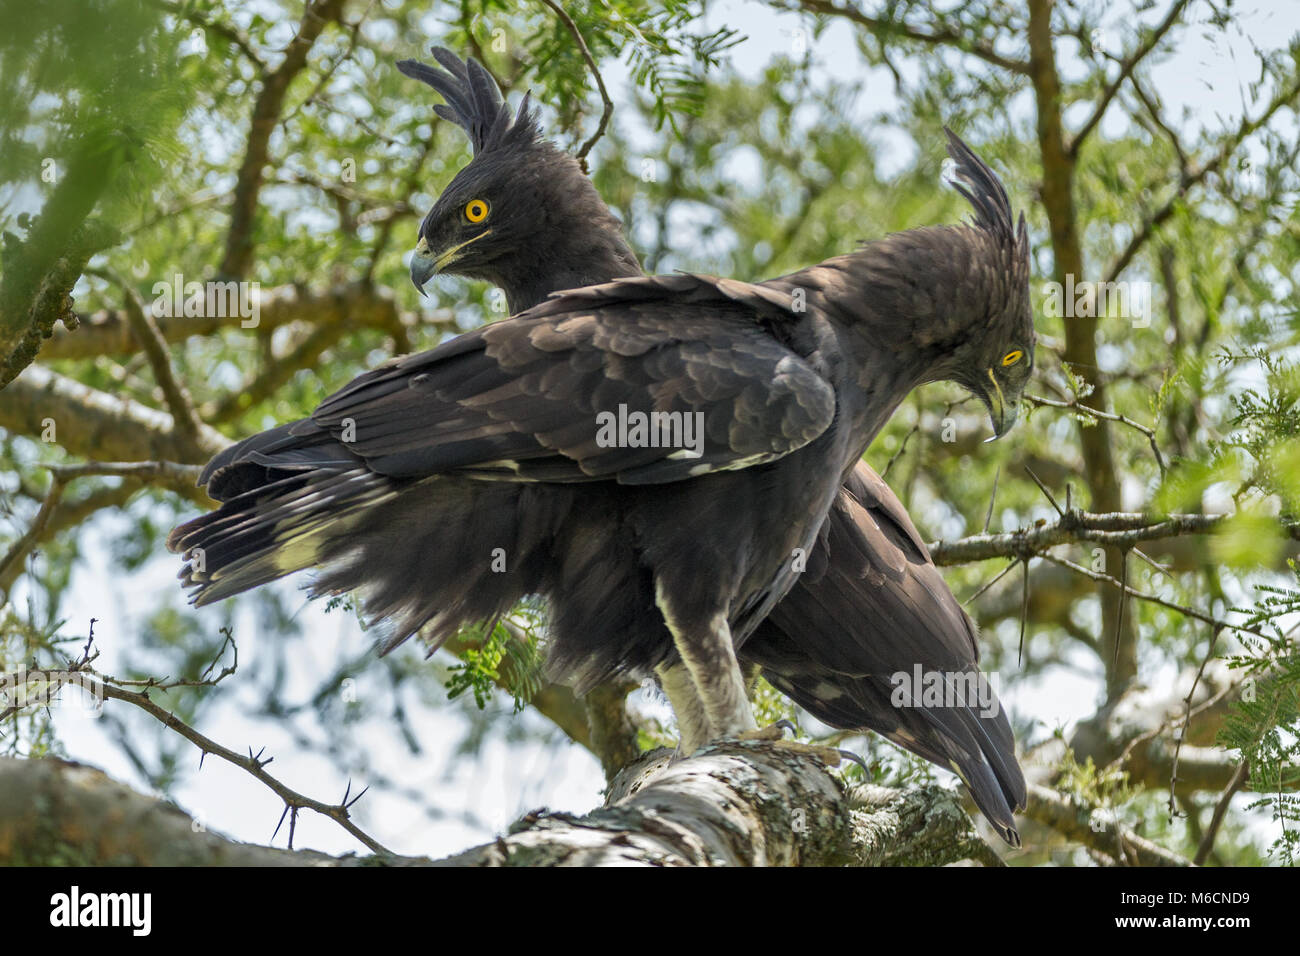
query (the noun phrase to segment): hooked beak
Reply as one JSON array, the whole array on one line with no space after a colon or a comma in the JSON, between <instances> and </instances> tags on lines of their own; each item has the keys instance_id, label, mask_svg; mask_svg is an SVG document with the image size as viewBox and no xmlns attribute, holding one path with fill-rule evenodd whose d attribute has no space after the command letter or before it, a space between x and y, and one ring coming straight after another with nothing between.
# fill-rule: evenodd
<instances>
[{"instance_id":1,"label":"hooked beak","mask_svg":"<svg viewBox=\"0 0 1300 956\"><path fill-rule=\"evenodd\" d=\"M438 270L437 264L426 239L421 237L416 247L410 263L410 275L413 283L420 294L424 294L424 286Z\"/></svg>"},{"instance_id":2,"label":"hooked beak","mask_svg":"<svg viewBox=\"0 0 1300 956\"><path fill-rule=\"evenodd\" d=\"M1016 421L1018 413L1018 402L1008 403L996 378L991 368L986 371L992 386L992 390L985 393L984 399L990 414L994 435L985 441L990 442L1001 437L1012 428Z\"/></svg>"},{"instance_id":3,"label":"hooked beak","mask_svg":"<svg viewBox=\"0 0 1300 956\"><path fill-rule=\"evenodd\" d=\"M459 258L460 251L470 244L490 234L492 230L487 229L478 235L436 255L431 249L426 238L421 236L414 251L410 265L410 274L413 284L423 296L425 284L436 274L443 271Z\"/></svg>"}]
</instances>

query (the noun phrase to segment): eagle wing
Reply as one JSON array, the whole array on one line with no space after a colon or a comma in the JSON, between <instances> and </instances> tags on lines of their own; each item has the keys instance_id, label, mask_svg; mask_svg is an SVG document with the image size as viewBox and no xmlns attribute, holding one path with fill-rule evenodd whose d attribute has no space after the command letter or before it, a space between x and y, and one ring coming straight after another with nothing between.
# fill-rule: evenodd
<instances>
[{"instance_id":1,"label":"eagle wing","mask_svg":"<svg viewBox=\"0 0 1300 956\"><path fill-rule=\"evenodd\" d=\"M774 338L742 304L726 301L676 308L671 300L617 298L597 303L574 297L568 310L546 306L468 333L430 351L395 360L361 376L325 400L310 419L378 473L398 479L457 472L485 478L568 482L612 479L625 484L673 482L717 471L748 467L781 458L816 439L835 418L835 391L815 366ZM639 436L617 428L639 418L650 426Z\"/></svg>"}]
</instances>

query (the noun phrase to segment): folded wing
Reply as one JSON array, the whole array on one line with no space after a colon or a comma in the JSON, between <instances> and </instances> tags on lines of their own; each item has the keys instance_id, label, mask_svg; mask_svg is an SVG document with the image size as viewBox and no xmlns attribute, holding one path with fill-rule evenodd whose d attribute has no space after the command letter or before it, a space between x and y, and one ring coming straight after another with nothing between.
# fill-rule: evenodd
<instances>
[{"instance_id":1,"label":"folded wing","mask_svg":"<svg viewBox=\"0 0 1300 956\"><path fill-rule=\"evenodd\" d=\"M601 308L518 316L461 336L432 351L398 359L360 377L323 402L311 420L379 474L399 479L455 472L481 478L559 482L614 480L624 484L671 482L776 460L812 441L828 427L836 411L833 388L810 364L767 333L744 308L726 301L679 316L669 301L606 302Z\"/></svg>"}]
</instances>

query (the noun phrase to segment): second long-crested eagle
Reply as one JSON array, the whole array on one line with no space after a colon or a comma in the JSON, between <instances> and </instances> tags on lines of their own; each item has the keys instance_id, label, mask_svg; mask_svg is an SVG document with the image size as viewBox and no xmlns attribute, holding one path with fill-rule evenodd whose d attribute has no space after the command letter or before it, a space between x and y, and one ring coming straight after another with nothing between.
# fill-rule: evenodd
<instances>
[{"instance_id":1,"label":"second long-crested eagle","mask_svg":"<svg viewBox=\"0 0 1300 956\"><path fill-rule=\"evenodd\" d=\"M974 224L908 230L785 277L753 284L693 275L624 278L539 301L552 290L640 272L614 220L572 160L541 139L526 105L512 116L482 68L439 57L452 80L443 114L465 125L477 152L423 223L413 274L438 269L494 280L524 313L366 373L325 401L311 417L251 437L214 457L201 479L222 507L175 530L168 544L191 557L181 575L202 605L304 568L317 568L313 593L360 592L366 616L385 628L391 648L419 629L436 645L464 625L497 618L530 594L551 604L549 670L582 690L616 674L658 673L682 724L684 749L753 728L738 658L761 665L772 683L834 726L869 727L963 776L984 812L1013 843L1012 810L1025 792L1004 714L986 720L969 707L892 706L890 676L909 660L954 675L975 671L975 631L948 591L896 497L859 461L865 447L912 387L938 378L959 381L986 402L998 435L1009 428L1032 363L1027 237L995 175L962 142L949 135L961 190L977 211ZM690 448L601 440L613 413L675 415L703 426ZM538 219L556 201L576 215Z\"/></svg>"}]
</instances>

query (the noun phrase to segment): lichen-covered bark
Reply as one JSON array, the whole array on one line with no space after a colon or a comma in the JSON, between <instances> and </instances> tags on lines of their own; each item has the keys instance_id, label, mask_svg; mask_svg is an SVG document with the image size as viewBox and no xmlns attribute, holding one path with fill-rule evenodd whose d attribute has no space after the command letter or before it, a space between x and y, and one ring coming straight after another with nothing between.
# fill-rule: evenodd
<instances>
[{"instance_id":1,"label":"lichen-covered bark","mask_svg":"<svg viewBox=\"0 0 1300 956\"><path fill-rule=\"evenodd\" d=\"M333 861L320 853L298 853L242 844L205 830L174 805L142 795L93 768L56 758L30 760L0 757L0 865L144 866L299 865Z\"/></svg>"},{"instance_id":2,"label":"lichen-covered bark","mask_svg":"<svg viewBox=\"0 0 1300 956\"><path fill-rule=\"evenodd\" d=\"M966 860L998 864L997 854L981 839L954 794L938 786L897 789L874 786L847 788L806 750L786 745L750 741L720 743L675 764L668 751L656 751L625 771L611 785L608 805L587 815L539 812L522 819L508 836L444 861L448 865L475 866L581 865L586 866L812 866L941 865Z\"/></svg>"},{"instance_id":3,"label":"lichen-covered bark","mask_svg":"<svg viewBox=\"0 0 1300 956\"><path fill-rule=\"evenodd\" d=\"M978 836L953 794L938 787L892 790L880 787L846 789L810 752L785 745L753 741L723 743L677 763L660 751L614 783L612 803L584 815L539 811L528 815L497 841L440 861L410 858L330 857L307 851L294 852L240 844L195 827L182 811L135 792L91 768L61 760L0 758L0 864L167 865L347 865L368 864L460 866L937 865L968 859L996 863L996 855Z\"/></svg>"}]
</instances>

